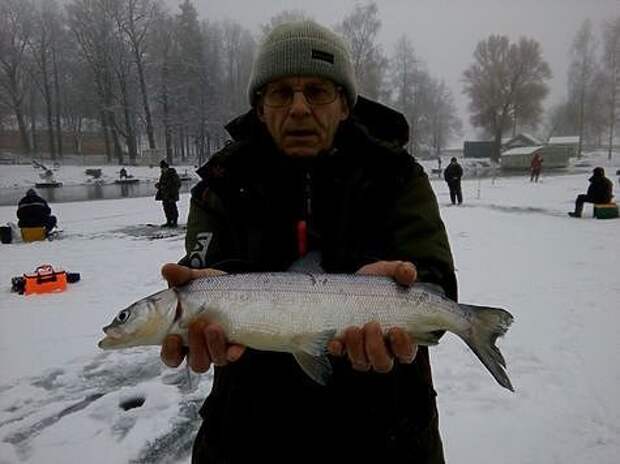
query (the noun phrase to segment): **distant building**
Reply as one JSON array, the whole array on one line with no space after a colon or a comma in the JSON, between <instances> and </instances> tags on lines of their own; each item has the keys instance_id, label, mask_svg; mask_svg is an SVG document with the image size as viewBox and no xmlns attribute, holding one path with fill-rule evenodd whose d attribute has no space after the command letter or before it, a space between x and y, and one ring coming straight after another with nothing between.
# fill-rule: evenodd
<instances>
[{"instance_id":1,"label":"distant building","mask_svg":"<svg viewBox=\"0 0 620 464\"><path fill-rule=\"evenodd\" d=\"M494 142L490 141L465 141L463 147L463 154L464 158L490 158L493 150Z\"/></svg>"},{"instance_id":2,"label":"distant building","mask_svg":"<svg viewBox=\"0 0 620 464\"><path fill-rule=\"evenodd\" d=\"M502 153L501 160L501 168L507 170L528 170L532 159L537 152L543 158L543 169L564 168L568 166L569 162L569 154L565 149L547 145L539 145L537 146L529 146L513 148Z\"/></svg>"},{"instance_id":3,"label":"distant building","mask_svg":"<svg viewBox=\"0 0 620 464\"><path fill-rule=\"evenodd\" d=\"M558 150L564 150L568 152L570 157L577 156L579 144L579 136L562 136L558 137L549 137L548 145L553 147Z\"/></svg>"}]
</instances>

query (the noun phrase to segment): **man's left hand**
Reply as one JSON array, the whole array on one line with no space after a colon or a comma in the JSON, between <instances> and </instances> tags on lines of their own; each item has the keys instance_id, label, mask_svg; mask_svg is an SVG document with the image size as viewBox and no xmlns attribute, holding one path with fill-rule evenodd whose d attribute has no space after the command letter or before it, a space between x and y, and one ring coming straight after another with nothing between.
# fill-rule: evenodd
<instances>
[{"instance_id":1,"label":"man's left hand","mask_svg":"<svg viewBox=\"0 0 620 464\"><path fill-rule=\"evenodd\" d=\"M370 321L362 327L348 327L341 336L330 341L328 345L328 351L335 356L341 356L347 354L354 369L361 371L367 371L371 369L377 372L388 372L392 370L395 358L402 363L412 363L417 351L417 346L405 330L398 328L389 329L386 338L379 323L375 321ZM393 277L400 285L411 286L417 278L417 272L413 263L402 261L381 261L366 265L359 269L356 274L386 276Z\"/></svg>"}]
</instances>

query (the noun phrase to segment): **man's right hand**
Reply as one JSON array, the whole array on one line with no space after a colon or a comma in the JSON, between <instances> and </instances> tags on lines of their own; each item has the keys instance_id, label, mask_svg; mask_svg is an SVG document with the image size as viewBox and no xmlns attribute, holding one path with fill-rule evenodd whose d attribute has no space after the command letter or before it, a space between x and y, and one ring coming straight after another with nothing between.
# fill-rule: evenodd
<instances>
[{"instance_id":1,"label":"man's right hand","mask_svg":"<svg viewBox=\"0 0 620 464\"><path fill-rule=\"evenodd\" d=\"M168 335L164 340L161 350L161 359L168 367L178 367L187 355L189 367L194 371L200 373L207 372L212 363L219 366L238 360L245 350L244 346L227 342L222 326L208 320L204 317L199 317L190 322L188 329L188 347L184 346L182 338L178 335ZM169 286L182 286L197 278L224 274L224 272L213 269L194 269L170 263L164 265L161 271Z\"/></svg>"}]
</instances>

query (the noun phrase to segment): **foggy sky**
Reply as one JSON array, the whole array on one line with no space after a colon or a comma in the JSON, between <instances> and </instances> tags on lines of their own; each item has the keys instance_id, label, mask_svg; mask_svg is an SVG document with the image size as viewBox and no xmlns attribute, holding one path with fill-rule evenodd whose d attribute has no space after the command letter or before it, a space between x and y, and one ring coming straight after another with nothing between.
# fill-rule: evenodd
<instances>
[{"instance_id":1,"label":"foggy sky","mask_svg":"<svg viewBox=\"0 0 620 464\"><path fill-rule=\"evenodd\" d=\"M543 57L550 65L554 77L549 81L550 93L545 102L546 108L565 98L570 46L577 30L586 18L591 18L594 32L598 35L603 21L620 15L620 0L376 0L382 21L380 41L388 57L397 39L404 33L410 37L419 58L424 61L433 77L444 79L451 89L463 120L466 136L474 136L468 122L467 99L462 93L461 73L473 62L473 52L477 43L492 34L505 34L513 41L524 35L537 40L542 44ZM217 19L230 18L256 33L258 25L268 22L269 18L284 10L301 9L321 23L331 27L351 12L356 0L193 0L201 17ZM166 0L174 14L181 0Z\"/></svg>"}]
</instances>

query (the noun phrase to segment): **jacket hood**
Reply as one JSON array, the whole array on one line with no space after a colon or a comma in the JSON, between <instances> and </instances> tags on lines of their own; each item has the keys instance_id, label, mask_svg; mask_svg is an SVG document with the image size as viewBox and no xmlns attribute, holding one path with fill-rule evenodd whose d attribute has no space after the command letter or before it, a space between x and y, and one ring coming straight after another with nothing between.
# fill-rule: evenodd
<instances>
[{"instance_id":1,"label":"jacket hood","mask_svg":"<svg viewBox=\"0 0 620 464\"><path fill-rule=\"evenodd\" d=\"M350 118L346 121L359 124L365 127L370 135L375 138L399 147L405 146L409 141L409 125L403 114L391 108L359 95L357 101ZM242 141L254 137L258 134L266 135L263 124L258 118L254 108L229 122L225 127L228 132L235 141Z\"/></svg>"}]
</instances>

